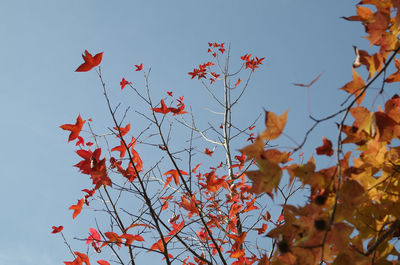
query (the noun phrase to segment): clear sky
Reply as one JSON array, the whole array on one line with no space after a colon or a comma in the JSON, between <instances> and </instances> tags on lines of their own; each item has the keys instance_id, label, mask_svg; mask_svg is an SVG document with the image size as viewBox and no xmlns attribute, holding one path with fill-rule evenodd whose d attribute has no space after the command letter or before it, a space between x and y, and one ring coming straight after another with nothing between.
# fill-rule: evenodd
<instances>
[{"instance_id":1,"label":"clear sky","mask_svg":"<svg viewBox=\"0 0 400 265\"><path fill-rule=\"evenodd\" d=\"M165 90L172 90L178 95L184 95L186 105L192 107L200 123L206 123L209 118L207 96L201 85L186 74L202 63L208 61L207 42L223 42L232 44L232 63L239 63L241 54L249 53L266 58L264 65L255 75L237 113L238 122L255 117L265 108L280 114L290 107L286 133L299 142L311 123L307 118L307 94L303 88L292 86L293 82L308 83L320 73L325 72L311 90L311 111L318 117L336 110L346 95L338 89L351 79L351 66L354 59L353 44L368 48L367 41L362 39L363 29L359 23L352 23L339 18L355 14L355 5L358 1L295 0L253 0L249 1L227 0L116 1L94 0L51 1L47 0L15 0L0 2L0 110L1 128L0 177L2 182L0 196L2 212L1 219L0 264L27 265L48 265L59 264L72 258L59 236L50 234L52 225L63 225L71 243L80 251L82 244L73 240L74 236L84 236L93 221L88 213L79 225L71 219L72 212L68 209L82 194L80 190L88 185L87 179L71 166L78 161L72 144L67 144L67 133L60 130L59 125L74 122L79 112L86 119L92 117L99 129L111 125L95 72L79 73L73 72L82 62L81 55L85 49L93 53L104 52L102 67L104 77L115 102L126 100L118 86L122 76L143 88L143 75L134 72L134 64L143 63L147 69L152 67L151 86L155 102L165 96ZM309 138L314 147L321 143L320 135L336 136L335 127L331 121ZM293 146L290 141L283 139L280 145ZM305 150L311 156L314 150L309 146ZM157 255L154 265L160 260Z\"/></svg>"}]
</instances>

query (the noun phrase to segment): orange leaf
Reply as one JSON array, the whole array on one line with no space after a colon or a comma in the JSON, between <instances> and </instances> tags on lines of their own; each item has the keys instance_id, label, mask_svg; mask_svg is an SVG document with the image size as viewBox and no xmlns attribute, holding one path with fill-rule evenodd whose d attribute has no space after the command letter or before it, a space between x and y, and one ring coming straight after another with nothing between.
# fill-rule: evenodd
<instances>
[{"instance_id":1,"label":"orange leaf","mask_svg":"<svg viewBox=\"0 0 400 265\"><path fill-rule=\"evenodd\" d=\"M126 228L125 227L125 231L124 229L125 233L130 229L134 227L136 227L140 226L144 227L155 228L151 226L146 224L136 224L134 223L132 224Z\"/></svg>"},{"instance_id":2,"label":"orange leaf","mask_svg":"<svg viewBox=\"0 0 400 265\"><path fill-rule=\"evenodd\" d=\"M110 263L104 260L98 260L97 263L101 265L110 265Z\"/></svg>"},{"instance_id":3,"label":"orange leaf","mask_svg":"<svg viewBox=\"0 0 400 265\"><path fill-rule=\"evenodd\" d=\"M282 133L286 123L287 119L288 110L287 110L279 117L274 113L273 112L265 111L265 122L267 129L263 131L260 135L260 138L264 140L272 140L278 138L281 134Z\"/></svg>"},{"instance_id":4,"label":"orange leaf","mask_svg":"<svg viewBox=\"0 0 400 265\"><path fill-rule=\"evenodd\" d=\"M201 164L202 163L200 163L196 165L192 170L193 173L196 173L197 170Z\"/></svg>"},{"instance_id":5,"label":"orange leaf","mask_svg":"<svg viewBox=\"0 0 400 265\"><path fill-rule=\"evenodd\" d=\"M257 230L258 235L263 234L266 230L268 227L268 225L264 223L261 228L255 228L255 230Z\"/></svg>"},{"instance_id":6,"label":"orange leaf","mask_svg":"<svg viewBox=\"0 0 400 265\"><path fill-rule=\"evenodd\" d=\"M385 82L389 83L398 82L400 81L400 60L398 60L395 58L394 57L395 63L395 65L397 69L397 71L389 76L390 77L386 78Z\"/></svg>"},{"instance_id":7,"label":"orange leaf","mask_svg":"<svg viewBox=\"0 0 400 265\"><path fill-rule=\"evenodd\" d=\"M186 210L189 211L188 216L190 219L193 214L199 214L199 212L196 206L196 205L198 202L195 198L195 197L194 193L190 199L190 201L185 198L187 197L183 196L181 198L181 202L177 203L181 206Z\"/></svg>"},{"instance_id":8,"label":"orange leaf","mask_svg":"<svg viewBox=\"0 0 400 265\"><path fill-rule=\"evenodd\" d=\"M75 71L76 72L85 72L89 71L100 64L102 60L103 52L97 54L93 57L86 49L85 51L85 55L82 55L83 59L84 59L84 63L79 66Z\"/></svg>"},{"instance_id":9,"label":"orange leaf","mask_svg":"<svg viewBox=\"0 0 400 265\"><path fill-rule=\"evenodd\" d=\"M240 246L244 241L247 235L246 231L245 233L244 231L240 236L232 234L233 235L228 234L227 236L235 241L235 245L238 246Z\"/></svg>"},{"instance_id":10,"label":"orange leaf","mask_svg":"<svg viewBox=\"0 0 400 265\"><path fill-rule=\"evenodd\" d=\"M162 240L163 239L159 239L157 242L152 245L149 251L154 250L159 250L160 252L164 252L165 248L164 250L164 246ZM172 237L164 237L164 242L167 244L171 238Z\"/></svg>"},{"instance_id":11,"label":"orange leaf","mask_svg":"<svg viewBox=\"0 0 400 265\"><path fill-rule=\"evenodd\" d=\"M240 84L242 80L239 78L235 84L235 88L236 87Z\"/></svg>"},{"instance_id":12,"label":"orange leaf","mask_svg":"<svg viewBox=\"0 0 400 265\"><path fill-rule=\"evenodd\" d=\"M60 126L61 129L70 131L71 132L69 136L68 142L69 142L77 138L78 138L80 132L85 122L81 117L80 114L79 114L75 124L65 124Z\"/></svg>"},{"instance_id":13,"label":"orange leaf","mask_svg":"<svg viewBox=\"0 0 400 265\"><path fill-rule=\"evenodd\" d=\"M118 235L119 234L117 234L113 232L106 232L105 235L108 239L109 242L104 242L101 247L102 247L109 244L111 241L111 243L115 243L118 247L121 247L122 240L121 239Z\"/></svg>"},{"instance_id":14,"label":"orange leaf","mask_svg":"<svg viewBox=\"0 0 400 265\"><path fill-rule=\"evenodd\" d=\"M178 171L174 169L172 169L168 171L163 174L164 175L169 175L173 177L174 179L175 184L178 186L179 184L179 176L181 174L182 175L188 175L188 173L184 171L180 170L178 173ZM179 175L179 172L180 172L180 173Z\"/></svg>"},{"instance_id":15,"label":"orange leaf","mask_svg":"<svg viewBox=\"0 0 400 265\"><path fill-rule=\"evenodd\" d=\"M82 264L82 262L86 264L86 265L90 265L90 262L88 256L86 254L78 252L75 251L74 253L77 257L78 258L80 259L80 264Z\"/></svg>"},{"instance_id":16,"label":"orange leaf","mask_svg":"<svg viewBox=\"0 0 400 265\"><path fill-rule=\"evenodd\" d=\"M73 219L78 215L79 215L82 209L84 201L84 198L80 199L76 205L73 205L69 207L70 210L74 210L73 215Z\"/></svg>"},{"instance_id":17,"label":"orange leaf","mask_svg":"<svg viewBox=\"0 0 400 265\"><path fill-rule=\"evenodd\" d=\"M125 244L126 246L131 245L133 241L145 241L142 236L138 235L127 234L123 234L119 237L122 238L126 239Z\"/></svg>"},{"instance_id":18,"label":"orange leaf","mask_svg":"<svg viewBox=\"0 0 400 265\"><path fill-rule=\"evenodd\" d=\"M341 89L342 89L356 97L358 97L365 85L364 81L363 80L360 75L356 72L354 68L353 69L353 80L344 85ZM357 105L360 105L363 100L365 93L359 97L356 102L357 102Z\"/></svg>"},{"instance_id":19,"label":"orange leaf","mask_svg":"<svg viewBox=\"0 0 400 265\"><path fill-rule=\"evenodd\" d=\"M170 235L174 235L180 231L184 226L184 221L183 219L179 225L175 223L171 223L171 224L173 228L173 230L172 230L167 234Z\"/></svg>"}]
</instances>

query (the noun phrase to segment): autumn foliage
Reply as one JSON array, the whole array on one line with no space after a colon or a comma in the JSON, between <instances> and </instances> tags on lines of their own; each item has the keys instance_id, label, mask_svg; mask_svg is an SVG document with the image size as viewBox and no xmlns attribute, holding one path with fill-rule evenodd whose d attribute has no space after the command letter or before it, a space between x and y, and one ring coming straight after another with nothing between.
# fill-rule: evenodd
<instances>
[{"instance_id":1,"label":"autumn foliage","mask_svg":"<svg viewBox=\"0 0 400 265\"><path fill-rule=\"evenodd\" d=\"M379 97L393 83L400 82L400 61L395 58L400 49L398 38L400 31L400 0L365 0L356 5L356 14L343 19L360 22L365 29L367 44L378 47L370 52L354 47L355 57L352 67L352 80L343 83L341 89L348 97L335 113L321 118L310 117L314 124L304 135L303 141L292 148L276 146L274 141L285 137L284 131L290 115L289 109L279 114L265 109L264 122L257 136L253 131L255 122L239 126L232 124L232 109L248 87L251 74L262 66L264 59L248 54L240 56L241 67L234 75L219 67L222 58L229 58L230 50L224 43L208 43L209 60L188 73L189 77L200 81L213 100L220 104L224 114L223 120L210 128L215 134L197 127L192 113L188 113L183 96L175 98L173 91L166 91L165 97L153 99L150 92L147 72L142 63L134 66L133 71L144 71L145 89L139 90L123 77L120 83L121 90L127 88L149 107L141 113L151 124L142 130L126 121L126 112L118 113L111 103L100 69L102 52L93 56L85 50L84 63L75 71L84 72L95 69L101 81L109 112L114 122L111 135L92 131L91 120L83 120L79 114L75 124L64 124L59 127L69 133L68 142L76 141L79 162L75 165L82 174L89 176L91 187L82 190L82 197L69 207L75 220L85 211L95 215L98 208L107 217L94 228L88 226L88 233L81 238L82 243L90 246L85 253L70 250L73 257L66 265L90 264L89 258L101 265L112 263L134 264L143 256L151 254L159 263L192 265L201 264L263 265L274 264L398 264L400 255L396 244L400 235L400 145L400 96L393 94L380 106L375 107L375 102L365 102L373 84L379 83ZM329 121L337 123L337 138L331 140L322 135L322 141L315 148L315 155L305 158L302 149L313 129ZM176 120L183 130L189 131L188 139L171 139L174 135L170 130ZM324 157L331 157L331 166L322 169L317 163ZM298 193L308 199L292 205L289 199ZM231 138L237 133L243 143L240 148L233 147ZM266 202L275 204L281 214L271 215ZM224 99L220 99L210 88L217 89L218 84L223 88ZM149 147L156 160L144 157L144 146ZM308 88L316 83L323 74L319 74L310 84L293 84ZM52 226L52 233L60 233L63 237L63 226Z\"/></svg>"}]
</instances>

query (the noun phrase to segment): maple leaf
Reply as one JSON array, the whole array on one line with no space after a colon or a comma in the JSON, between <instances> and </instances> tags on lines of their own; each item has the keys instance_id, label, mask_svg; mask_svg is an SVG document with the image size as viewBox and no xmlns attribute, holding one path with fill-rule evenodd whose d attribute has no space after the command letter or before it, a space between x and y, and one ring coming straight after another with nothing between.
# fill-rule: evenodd
<instances>
[{"instance_id":1,"label":"maple leaf","mask_svg":"<svg viewBox=\"0 0 400 265\"><path fill-rule=\"evenodd\" d=\"M112 186L112 182L110 178L108 177L107 173L107 169L105 163L105 158L98 162L92 170L90 174L92 181L95 186L95 189L99 189L102 186Z\"/></svg>"},{"instance_id":2,"label":"maple leaf","mask_svg":"<svg viewBox=\"0 0 400 265\"><path fill-rule=\"evenodd\" d=\"M229 217L230 219L236 215L241 210L243 206L239 204L235 203L231 205L229 213Z\"/></svg>"},{"instance_id":3,"label":"maple leaf","mask_svg":"<svg viewBox=\"0 0 400 265\"><path fill-rule=\"evenodd\" d=\"M122 78L122 81L120 82L121 90L123 90L124 89L126 85L131 84L133 83L126 80L124 79L126 78Z\"/></svg>"},{"instance_id":4,"label":"maple leaf","mask_svg":"<svg viewBox=\"0 0 400 265\"><path fill-rule=\"evenodd\" d=\"M196 165L192 170L193 173L196 173L197 170L201 164L202 163L200 163Z\"/></svg>"},{"instance_id":5,"label":"maple leaf","mask_svg":"<svg viewBox=\"0 0 400 265\"><path fill-rule=\"evenodd\" d=\"M234 86L236 87L240 84L242 80L239 78L238 79Z\"/></svg>"},{"instance_id":6,"label":"maple leaf","mask_svg":"<svg viewBox=\"0 0 400 265\"><path fill-rule=\"evenodd\" d=\"M398 60L395 58L394 58L396 69L397 67L397 71L389 76L389 77L386 78L385 82L389 83L398 82L400 81L400 60Z\"/></svg>"},{"instance_id":7,"label":"maple leaf","mask_svg":"<svg viewBox=\"0 0 400 265\"><path fill-rule=\"evenodd\" d=\"M139 65L135 65L136 69L135 71L141 71L143 68L143 64L142 63Z\"/></svg>"},{"instance_id":8,"label":"maple leaf","mask_svg":"<svg viewBox=\"0 0 400 265\"><path fill-rule=\"evenodd\" d=\"M75 146L84 145L85 145L84 140L81 136L76 137L78 138L78 140L75 145Z\"/></svg>"},{"instance_id":9,"label":"maple leaf","mask_svg":"<svg viewBox=\"0 0 400 265\"><path fill-rule=\"evenodd\" d=\"M100 235L97 230L93 228L89 228L90 235L89 236L86 241L87 246L88 245L92 243L95 243L96 245L100 245L101 238Z\"/></svg>"},{"instance_id":10,"label":"maple leaf","mask_svg":"<svg viewBox=\"0 0 400 265\"><path fill-rule=\"evenodd\" d=\"M86 254L78 252L75 251L74 253L77 257L78 258L80 259L80 264L82 264L82 262L86 264L86 265L90 265L90 262L88 256Z\"/></svg>"},{"instance_id":11,"label":"maple leaf","mask_svg":"<svg viewBox=\"0 0 400 265\"><path fill-rule=\"evenodd\" d=\"M101 246L101 248L102 248L110 243L114 243L119 247L121 247L122 241L119 235L114 232L106 232L104 235L108 238L108 242L104 242Z\"/></svg>"},{"instance_id":12,"label":"maple leaf","mask_svg":"<svg viewBox=\"0 0 400 265\"><path fill-rule=\"evenodd\" d=\"M258 136L252 144L245 147L240 150L241 153L248 157L248 159L253 158L259 158L264 149L265 143L264 145L264 140L262 139Z\"/></svg>"},{"instance_id":13,"label":"maple leaf","mask_svg":"<svg viewBox=\"0 0 400 265\"><path fill-rule=\"evenodd\" d=\"M178 108L169 108L169 109L173 114L173 116L178 115L184 114L188 112L184 111L185 105L182 100L183 100L183 97L181 97L177 100L178 102Z\"/></svg>"},{"instance_id":14,"label":"maple leaf","mask_svg":"<svg viewBox=\"0 0 400 265\"><path fill-rule=\"evenodd\" d=\"M332 148L332 142L328 139L324 137L322 137L323 143L323 145L315 149L318 155L324 155L331 156L335 153L334 152Z\"/></svg>"},{"instance_id":15,"label":"maple leaf","mask_svg":"<svg viewBox=\"0 0 400 265\"><path fill-rule=\"evenodd\" d=\"M85 72L89 71L100 64L102 60L103 52L97 54L93 57L87 50L85 50L85 54L82 54L83 60L84 58L84 63L79 66L75 71L76 72Z\"/></svg>"},{"instance_id":16,"label":"maple leaf","mask_svg":"<svg viewBox=\"0 0 400 265\"><path fill-rule=\"evenodd\" d=\"M162 99L160 103L161 103L161 107L159 108L152 108L153 111L157 113L167 114L168 113L171 111L170 108L168 108L165 104L164 100Z\"/></svg>"},{"instance_id":17,"label":"maple leaf","mask_svg":"<svg viewBox=\"0 0 400 265\"><path fill-rule=\"evenodd\" d=\"M145 241L143 237L139 235L125 234L123 234L119 237L125 239L125 246L127 246L131 245L133 241Z\"/></svg>"},{"instance_id":18,"label":"maple leaf","mask_svg":"<svg viewBox=\"0 0 400 265\"><path fill-rule=\"evenodd\" d=\"M258 235L260 235L264 233L265 233L265 232L268 227L268 225L264 223L263 223L261 227L262 228L255 228L256 232L257 230Z\"/></svg>"},{"instance_id":19,"label":"maple leaf","mask_svg":"<svg viewBox=\"0 0 400 265\"><path fill-rule=\"evenodd\" d=\"M50 233L55 233L53 234L61 232L63 230L63 226L57 226L59 227L53 226L52 227L53 231Z\"/></svg>"},{"instance_id":20,"label":"maple leaf","mask_svg":"<svg viewBox=\"0 0 400 265\"><path fill-rule=\"evenodd\" d=\"M82 209L84 201L84 198L81 199L77 201L79 202L75 205L70 206L69 208L70 210L74 210L72 218L75 219L76 216L79 215Z\"/></svg>"},{"instance_id":21,"label":"maple leaf","mask_svg":"<svg viewBox=\"0 0 400 265\"><path fill-rule=\"evenodd\" d=\"M282 133L286 123L288 111L287 109L279 118L274 112L265 111L265 123L267 128L260 134L260 138L264 140L272 140L278 138Z\"/></svg>"},{"instance_id":22,"label":"maple leaf","mask_svg":"<svg viewBox=\"0 0 400 265\"><path fill-rule=\"evenodd\" d=\"M210 173L206 173L205 175L206 179L206 184L200 183L200 184L202 187L202 189L206 189L208 191L215 193L222 187L220 186L225 186L227 189L228 187L225 181L225 177L217 178L216 174L215 176L215 171L211 171Z\"/></svg>"},{"instance_id":23,"label":"maple leaf","mask_svg":"<svg viewBox=\"0 0 400 265\"><path fill-rule=\"evenodd\" d=\"M186 196L182 196L181 198L181 202L177 203L181 206L190 213L187 214L190 219L193 214L199 214L199 212L196 206L197 203L200 203L195 199L195 195L193 194L190 199L190 200L191 201L187 200Z\"/></svg>"},{"instance_id":24,"label":"maple leaf","mask_svg":"<svg viewBox=\"0 0 400 265\"><path fill-rule=\"evenodd\" d=\"M214 152L215 151L212 151L207 148L204 150L204 152L205 154L211 157Z\"/></svg>"},{"instance_id":25,"label":"maple leaf","mask_svg":"<svg viewBox=\"0 0 400 265\"><path fill-rule=\"evenodd\" d=\"M235 243L233 244L236 245L236 248L239 248L243 243L247 235L247 234L248 233L244 232L240 235L228 234L227 236L232 239L233 239Z\"/></svg>"},{"instance_id":26,"label":"maple leaf","mask_svg":"<svg viewBox=\"0 0 400 265\"><path fill-rule=\"evenodd\" d=\"M173 92L171 91L167 91L167 94L172 97L173 96Z\"/></svg>"},{"instance_id":27,"label":"maple leaf","mask_svg":"<svg viewBox=\"0 0 400 265\"><path fill-rule=\"evenodd\" d=\"M364 92L361 96L359 96L365 86L365 84L362 78L361 77L353 67L353 80L344 85L341 89L342 89L349 93L353 95L357 98L358 97L357 101L356 101L358 106L360 105L364 98L365 94Z\"/></svg>"},{"instance_id":28,"label":"maple leaf","mask_svg":"<svg viewBox=\"0 0 400 265\"><path fill-rule=\"evenodd\" d=\"M272 190L277 188L280 182L282 174L282 170L280 166L272 161L259 159L261 160L257 160L257 163L261 170L255 171L246 171L245 174L254 182L250 191L260 195L261 192L270 193L272 192Z\"/></svg>"},{"instance_id":29,"label":"maple leaf","mask_svg":"<svg viewBox=\"0 0 400 265\"><path fill-rule=\"evenodd\" d=\"M320 78L323 73L323 72L321 73L308 84L294 83L293 84L293 85L303 87L309 88L310 87Z\"/></svg>"},{"instance_id":30,"label":"maple leaf","mask_svg":"<svg viewBox=\"0 0 400 265\"><path fill-rule=\"evenodd\" d=\"M345 19L351 21L368 21L372 19L373 19L373 11L367 7L361 6L357 5L359 6L356 6L357 12L357 16L346 17L342 17Z\"/></svg>"},{"instance_id":31,"label":"maple leaf","mask_svg":"<svg viewBox=\"0 0 400 265\"><path fill-rule=\"evenodd\" d=\"M180 170L179 169L179 173L177 170L173 169L172 169L168 171L163 174L163 176L165 175L169 175L174 178L174 181L177 186L179 186L179 175L188 175L188 173L184 171Z\"/></svg>"},{"instance_id":32,"label":"maple leaf","mask_svg":"<svg viewBox=\"0 0 400 265\"><path fill-rule=\"evenodd\" d=\"M125 146L123 141L121 139L120 144L120 145L115 147L111 149L111 152L115 151L119 151L120 153L120 158L123 158L125 155L127 148ZM131 140L132 141L128 144L128 148L133 147L135 146L136 140L133 136ZM123 133L123 130L121 130L121 133ZM126 134L126 130L124 130L125 132Z\"/></svg>"},{"instance_id":33,"label":"maple leaf","mask_svg":"<svg viewBox=\"0 0 400 265\"><path fill-rule=\"evenodd\" d=\"M180 224L175 224L177 223L171 222L171 224L173 229L167 234L169 235L174 235L178 233L179 231L183 229L184 225L184 220L182 220Z\"/></svg>"},{"instance_id":34,"label":"maple leaf","mask_svg":"<svg viewBox=\"0 0 400 265\"><path fill-rule=\"evenodd\" d=\"M131 127L130 123L128 124L124 127L119 127L120 134L117 135L117 137L120 137L125 135L129 132ZM114 129L114 130L118 131L118 128L117 127L113 127Z\"/></svg>"},{"instance_id":35,"label":"maple leaf","mask_svg":"<svg viewBox=\"0 0 400 265\"><path fill-rule=\"evenodd\" d=\"M99 161L99 160L101 153L101 148L99 148L94 151L81 149L76 151L77 154L84 159L74 166L79 168L82 174L90 174L95 166Z\"/></svg>"},{"instance_id":36,"label":"maple leaf","mask_svg":"<svg viewBox=\"0 0 400 265\"><path fill-rule=\"evenodd\" d=\"M79 137L79 135L83 126L83 125L86 121L81 118L80 113L78 116L75 124L65 124L60 126L61 129L66 130L71 132L69 136L68 141L69 142Z\"/></svg>"},{"instance_id":37,"label":"maple leaf","mask_svg":"<svg viewBox=\"0 0 400 265\"><path fill-rule=\"evenodd\" d=\"M157 242L152 245L149 251L156 250L161 251L159 252L164 252L165 250L162 239L159 239ZM164 237L164 241L166 245L167 244L171 238L172 237Z\"/></svg>"},{"instance_id":38,"label":"maple leaf","mask_svg":"<svg viewBox=\"0 0 400 265\"><path fill-rule=\"evenodd\" d=\"M400 98L396 93L392 98L385 103L385 113L392 119L397 123L400 123Z\"/></svg>"}]
</instances>

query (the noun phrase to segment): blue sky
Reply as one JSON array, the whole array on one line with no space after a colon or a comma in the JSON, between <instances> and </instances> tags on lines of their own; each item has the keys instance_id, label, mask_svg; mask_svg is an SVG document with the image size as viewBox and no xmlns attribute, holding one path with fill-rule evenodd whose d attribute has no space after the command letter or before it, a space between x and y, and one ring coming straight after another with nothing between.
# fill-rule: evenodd
<instances>
[{"instance_id":1,"label":"blue sky","mask_svg":"<svg viewBox=\"0 0 400 265\"><path fill-rule=\"evenodd\" d=\"M143 75L134 71L134 64L143 63L147 69L151 67L151 91L155 102L164 97L167 90L173 90L176 95L184 95L186 105L193 108L200 125L205 124L211 115L204 109L209 107L206 93L198 82L186 75L201 63L208 61L207 42L223 42L232 44L232 64L240 64L240 56L249 53L266 58L263 66L256 72L240 108L236 112L238 123L247 121L251 117L256 117L264 108L280 114L290 107L286 133L299 141L311 123L307 118L306 91L292 83L308 83L320 73L325 72L311 90L311 112L319 117L336 110L346 95L338 89L351 79L351 66L354 59L352 44L367 48L367 41L362 39L363 29L360 24L346 21L339 17L354 15L356 1L285 0L275 1L262 0L242 1L227 0L123 1L86 0L52 1L48 0L28 1L15 0L0 2L0 33L2 37L0 44L0 115L3 128L0 132L2 152L0 152L2 189L0 195L2 206L0 264L28 265L41 264L58 264L71 259L66 247L57 235L50 234L51 225L63 225L72 244L78 249L82 245L71 238L85 234L93 219L89 214L83 216L81 225L71 219L71 211L67 209L81 196L80 190L88 186L88 181L72 166L78 161L72 144L67 144L67 133L60 130L59 125L74 122L79 112L84 119L93 118L98 129L112 126L100 89L100 84L94 72L78 73L73 72L82 62L81 54L86 49L93 53L104 52L102 70L114 102L134 103L134 94L130 100L119 88L119 81L124 77L139 87L143 87ZM304 149L311 155L314 147L321 143L321 134L334 137L336 133L334 123L328 122L322 129L310 136L310 144ZM284 146L294 146L286 139L278 143ZM132 120L132 126L146 126Z\"/></svg>"}]
</instances>

